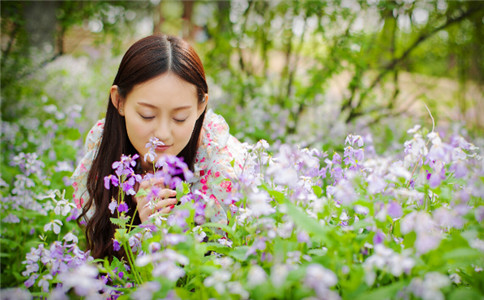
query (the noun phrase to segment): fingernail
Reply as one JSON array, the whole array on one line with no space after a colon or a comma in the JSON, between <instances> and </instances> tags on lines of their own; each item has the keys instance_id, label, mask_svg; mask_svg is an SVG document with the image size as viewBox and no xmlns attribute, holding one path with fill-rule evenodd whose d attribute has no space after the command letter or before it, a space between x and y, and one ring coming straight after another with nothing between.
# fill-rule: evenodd
<instances>
[{"instance_id":1,"label":"fingernail","mask_svg":"<svg viewBox=\"0 0 484 300\"><path fill-rule=\"evenodd\" d=\"M171 204L170 209L172 209L176 206L174 205L172 205Z\"/></svg>"}]
</instances>

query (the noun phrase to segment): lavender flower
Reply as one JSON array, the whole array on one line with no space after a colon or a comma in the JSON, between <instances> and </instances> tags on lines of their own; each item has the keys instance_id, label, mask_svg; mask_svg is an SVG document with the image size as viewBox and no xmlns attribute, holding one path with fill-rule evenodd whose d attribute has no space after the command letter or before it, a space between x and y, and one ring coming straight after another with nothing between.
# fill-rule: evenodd
<instances>
[{"instance_id":1,"label":"lavender flower","mask_svg":"<svg viewBox=\"0 0 484 300\"><path fill-rule=\"evenodd\" d=\"M151 254L139 255L136 260L136 265L142 267L148 264L153 264L153 276L161 276L165 277L170 280L175 281L181 277L185 275L185 270L176 264L187 265L189 262L188 258L170 249L167 249L163 251Z\"/></svg>"},{"instance_id":2,"label":"lavender flower","mask_svg":"<svg viewBox=\"0 0 484 300\"><path fill-rule=\"evenodd\" d=\"M305 284L315 290L318 298L325 299L340 299L339 295L333 291L332 292L329 288L337 284L337 278L335 274L331 271L318 264L310 264L306 269L306 274L304 282Z\"/></svg>"},{"instance_id":3,"label":"lavender flower","mask_svg":"<svg viewBox=\"0 0 484 300\"><path fill-rule=\"evenodd\" d=\"M146 145L145 147L150 149L149 150L148 153L145 154L144 159L145 163L149 158L149 161L154 162L156 158L156 147L165 145L164 143L157 138L155 137L151 137L149 141Z\"/></svg>"},{"instance_id":4,"label":"lavender flower","mask_svg":"<svg viewBox=\"0 0 484 300\"><path fill-rule=\"evenodd\" d=\"M128 210L128 206L124 201L120 203L118 207L118 211L121 213L127 212Z\"/></svg>"},{"instance_id":5,"label":"lavender flower","mask_svg":"<svg viewBox=\"0 0 484 300\"><path fill-rule=\"evenodd\" d=\"M109 176L105 176L104 181L104 187L109 190L110 188L110 184L117 187L118 185L119 187L119 181L117 177L113 175L107 175Z\"/></svg>"},{"instance_id":6,"label":"lavender flower","mask_svg":"<svg viewBox=\"0 0 484 300\"><path fill-rule=\"evenodd\" d=\"M118 205L117 201L116 201L113 199L108 206L108 208L111 212L111 214L115 214L114 213Z\"/></svg>"},{"instance_id":7,"label":"lavender flower","mask_svg":"<svg viewBox=\"0 0 484 300\"><path fill-rule=\"evenodd\" d=\"M155 281L149 281L144 283L136 289L136 291L129 296L133 299L138 300L152 299L155 292L159 291L161 287L159 282Z\"/></svg>"},{"instance_id":8,"label":"lavender flower","mask_svg":"<svg viewBox=\"0 0 484 300\"><path fill-rule=\"evenodd\" d=\"M59 234L60 232L61 227L63 224L60 220L54 219L56 220L52 220L44 226L44 232L51 231L53 231L55 234Z\"/></svg>"},{"instance_id":9,"label":"lavender flower","mask_svg":"<svg viewBox=\"0 0 484 300\"><path fill-rule=\"evenodd\" d=\"M403 214L402 208L400 204L396 201L391 201L388 206L387 211L388 209L388 215L394 219L400 218Z\"/></svg>"},{"instance_id":10,"label":"lavender flower","mask_svg":"<svg viewBox=\"0 0 484 300\"><path fill-rule=\"evenodd\" d=\"M113 249L114 251L118 251L122 248L121 247L120 243L116 240L114 238L113 243Z\"/></svg>"},{"instance_id":11,"label":"lavender flower","mask_svg":"<svg viewBox=\"0 0 484 300\"><path fill-rule=\"evenodd\" d=\"M167 220L167 224L170 226L178 225L180 228L185 228L187 225L186 220L190 213L188 210L174 210L169 216Z\"/></svg>"}]
</instances>

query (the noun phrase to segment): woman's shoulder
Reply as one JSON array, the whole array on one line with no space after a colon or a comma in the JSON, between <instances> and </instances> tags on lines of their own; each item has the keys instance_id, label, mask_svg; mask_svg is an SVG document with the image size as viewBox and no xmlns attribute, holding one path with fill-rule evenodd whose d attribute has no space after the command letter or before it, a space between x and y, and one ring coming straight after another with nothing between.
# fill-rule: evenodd
<instances>
[{"instance_id":1,"label":"woman's shoulder","mask_svg":"<svg viewBox=\"0 0 484 300\"><path fill-rule=\"evenodd\" d=\"M233 169L240 169L247 156L247 149L246 144L241 143L237 138L230 134L228 124L222 116L217 114L210 109L207 111L203 127L201 144L198 150L195 165L195 171L200 170L215 170L226 171L229 173L233 173Z\"/></svg>"},{"instance_id":2,"label":"woman's shoulder","mask_svg":"<svg viewBox=\"0 0 484 300\"><path fill-rule=\"evenodd\" d=\"M81 208L88 196L87 191L87 176L100 144L104 128L104 118L95 123L93 127L89 130L85 142L84 153L78 165L71 178L73 182L73 186L74 190L73 198L78 208Z\"/></svg>"},{"instance_id":3,"label":"woman's shoulder","mask_svg":"<svg viewBox=\"0 0 484 300\"><path fill-rule=\"evenodd\" d=\"M105 118L98 120L92 127L89 131L86 138L85 147L85 151L89 151L93 150L96 146L99 146L100 140L101 140L104 129Z\"/></svg>"}]
</instances>

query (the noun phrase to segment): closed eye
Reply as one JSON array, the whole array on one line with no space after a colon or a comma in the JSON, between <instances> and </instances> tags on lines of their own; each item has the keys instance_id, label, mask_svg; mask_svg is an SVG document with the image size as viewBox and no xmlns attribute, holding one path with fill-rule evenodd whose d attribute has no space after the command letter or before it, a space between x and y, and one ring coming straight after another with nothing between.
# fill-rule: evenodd
<instances>
[{"instance_id":1,"label":"closed eye","mask_svg":"<svg viewBox=\"0 0 484 300\"><path fill-rule=\"evenodd\" d=\"M173 120L179 123L182 123L186 121L186 119L175 119Z\"/></svg>"},{"instance_id":2,"label":"closed eye","mask_svg":"<svg viewBox=\"0 0 484 300\"><path fill-rule=\"evenodd\" d=\"M141 117L142 118L146 120L154 119L154 116L146 116L139 114Z\"/></svg>"}]
</instances>

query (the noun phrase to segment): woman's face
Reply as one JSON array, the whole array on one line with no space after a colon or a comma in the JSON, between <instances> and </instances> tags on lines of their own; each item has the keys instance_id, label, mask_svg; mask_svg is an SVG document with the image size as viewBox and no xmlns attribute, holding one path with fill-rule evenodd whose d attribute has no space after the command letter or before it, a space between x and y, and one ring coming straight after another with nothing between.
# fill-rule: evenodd
<instances>
[{"instance_id":1,"label":"woman's face","mask_svg":"<svg viewBox=\"0 0 484 300\"><path fill-rule=\"evenodd\" d=\"M152 170L152 162L144 162L144 156L149 150L146 146L152 136L163 142L165 146L155 148L159 159L162 155L178 155L188 143L192 135L196 121L205 108L206 102L202 104L198 103L196 86L185 81L173 73L168 72L143 83L136 85L126 97L124 101L120 99L115 86L111 89L111 94L114 104L125 118L128 138L140 155L144 170Z\"/></svg>"}]
</instances>

